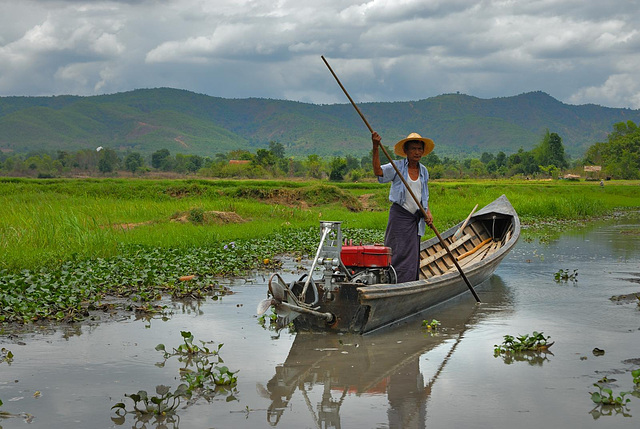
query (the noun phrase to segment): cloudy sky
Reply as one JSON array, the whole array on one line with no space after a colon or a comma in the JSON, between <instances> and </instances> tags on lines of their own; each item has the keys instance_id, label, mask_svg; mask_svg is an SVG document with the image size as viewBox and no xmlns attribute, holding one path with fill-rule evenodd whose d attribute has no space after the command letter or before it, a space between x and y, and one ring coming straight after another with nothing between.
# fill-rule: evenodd
<instances>
[{"instance_id":1,"label":"cloudy sky","mask_svg":"<svg viewBox=\"0 0 640 429\"><path fill-rule=\"evenodd\" d=\"M93 95L126 91L138 88L173 87L226 98L263 97L317 103L343 103L347 101L319 56L324 55L355 101L400 101L424 99L445 93L459 92L483 98L510 96L539 90L569 104L593 104L640 109L640 0L172 0L0 0L0 95Z\"/></svg>"}]
</instances>

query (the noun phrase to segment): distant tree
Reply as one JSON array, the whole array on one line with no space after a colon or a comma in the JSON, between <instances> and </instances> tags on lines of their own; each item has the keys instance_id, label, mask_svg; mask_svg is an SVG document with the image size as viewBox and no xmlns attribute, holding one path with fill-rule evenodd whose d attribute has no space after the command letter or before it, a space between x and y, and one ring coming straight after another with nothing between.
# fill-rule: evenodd
<instances>
[{"instance_id":1,"label":"distant tree","mask_svg":"<svg viewBox=\"0 0 640 429\"><path fill-rule=\"evenodd\" d=\"M3 171L7 174L20 175L21 170L24 168L24 164L20 156L15 156L7 157L4 162Z\"/></svg>"},{"instance_id":2,"label":"distant tree","mask_svg":"<svg viewBox=\"0 0 640 429\"><path fill-rule=\"evenodd\" d=\"M470 159L468 164L469 164L468 168L472 176L477 178L485 176L487 171L484 163L477 159Z\"/></svg>"},{"instance_id":3,"label":"distant tree","mask_svg":"<svg viewBox=\"0 0 640 429\"><path fill-rule=\"evenodd\" d=\"M308 155L305 164L308 176L313 178L320 179L323 173L322 170L323 165L320 157L316 154Z\"/></svg>"},{"instance_id":4,"label":"distant tree","mask_svg":"<svg viewBox=\"0 0 640 429\"><path fill-rule=\"evenodd\" d=\"M73 166L82 170L94 171L97 167L99 157L99 153L94 150L88 149L77 151L74 156Z\"/></svg>"},{"instance_id":5,"label":"distant tree","mask_svg":"<svg viewBox=\"0 0 640 429\"><path fill-rule=\"evenodd\" d=\"M257 151L256 158L259 158L257 162L275 175L284 174L288 172L289 168L289 161L285 157L285 149L283 145L276 141L269 141L269 150L265 151L261 149ZM259 151L261 155L257 155Z\"/></svg>"},{"instance_id":6,"label":"distant tree","mask_svg":"<svg viewBox=\"0 0 640 429\"><path fill-rule=\"evenodd\" d=\"M102 173L109 173L114 171L118 168L120 163L120 159L115 151L107 148L108 149L103 149L99 152L100 154L98 164L98 170Z\"/></svg>"},{"instance_id":7,"label":"distant tree","mask_svg":"<svg viewBox=\"0 0 640 429\"><path fill-rule=\"evenodd\" d=\"M633 153L628 150L622 150L622 152L618 154L618 156L612 159L607 162L606 173L611 176L616 178L632 180L640 179L640 162L638 158L638 152Z\"/></svg>"},{"instance_id":8,"label":"distant tree","mask_svg":"<svg viewBox=\"0 0 640 429\"><path fill-rule=\"evenodd\" d=\"M630 135L636 134L638 130L638 126L632 121L630 120L626 122L620 122L613 125L613 131L608 137L609 141L616 140L622 137Z\"/></svg>"},{"instance_id":9,"label":"distant tree","mask_svg":"<svg viewBox=\"0 0 640 429\"><path fill-rule=\"evenodd\" d=\"M432 152L422 159L423 163L428 167L434 167L434 166L442 164L441 160L439 158L435 153Z\"/></svg>"},{"instance_id":10,"label":"distant tree","mask_svg":"<svg viewBox=\"0 0 640 429\"><path fill-rule=\"evenodd\" d=\"M306 173L306 169L304 163L304 161L296 159L290 157L288 165L288 175L292 177L303 177Z\"/></svg>"},{"instance_id":11,"label":"distant tree","mask_svg":"<svg viewBox=\"0 0 640 429\"><path fill-rule=\"evenodd\" d=\"M34 155L29 156L25 162L28 170L28 174L32 176L36 176L40 178L48 178L55 177L57 171L54 165L54 161L48 154L40 155L32 154Z\"/></svg>"},{"instance_id":12,"label":"distant tree","mask_svg":"<svg viewBox=\"0 0 640 429\"><path fill-rule=\"evenodd\" d=\"M57 173L58 175L62 173L64 171L69 171L70 169L69 167L65 167L60 160L55 159L52 164L54 169Z\"/></svg>"},{"instance_id":13,"label":"distant tree","mask_svg":"<svg viewBox=\"0 0 640 429\"><path fill-rule=\"evenodd\" d=\"M168 149L161 149L151 154L151 166L156 169L167 171L171 169L171 162L170 153Z\"/></svg>"},{"instance_id":14,"label":"distant tree","mask_svg":"<svg viewBox=\"0 0 640 429\"><path fill-rule=\"evenodd\" d=\"M267 168L271 168L277 163L277 159L274 155L270 150L262 149L257 149L255 157L251 163Z\"/></svg>"},{"instance_id":15,"label":"distant tree","mask_svg":"<svg viewBox=\"0 0 640 429\"><path fill-rule=\"evenodd\" d=\"M498 168L506 166L507 162L507 158L505 153L501 151L497 153L495 160Z\"/></svg>"},{"instance_id":16,"label":"distant tree","mask_svg":"<svg viewBox=\"0 0 640 429\"><path fill-rule=\"evenodd\" d=\"M363 177L371 176L369 172L370 171L365 170L361 168L357 168L352 170L351 170L346 174L345 179L350 181L353 182L358 182Z\"/></svg>"},{"instance_id":17,"label":"distant tree","mask_svg":"<svg viewBox=\"0 0 640 429\"><path fill-rule=\"evenodd\" d=\"M522 162L522 157L524 153L524 149L521 147L517 152L509 156L507 160L507 164L509 167L513 167L515 165L521 164Z\"/></svg>"},{"instance_id":18,"label":"distant tree","mask_svg":"<svg viewBox=\"0 0 640 429\"><path fill-rule=\"evenodd\" d=\"M448 157L444 157L442 161L443 172L442 175L444 177L454 178L458 178L462 177L462 167L461 163L454 159Z\"/></svg>"},{"instance_id":19,"label":"distant tree","mask_svg":"<svg viewBox=\"0 0 640 429\"><path fill-rule=\"evenodd\" d=\"M551 178L558 178L560 171L555 165L551 164L552 165L544 166L539 166L539 168L540 172L546 175Z\"/></svg>"},{"instance_id":20,"label":"distant tree","mask_svg":"<svg viewBox=\"0 0 640 429\"><path fill-rule=\"evenodd\" d=\"M507 160L508 175L512 176L518 174L528 175L532 175L538 172L539 168L535 158L531 152L527 152L520 148L518 152L509 156Z\"/></svg>"},{"instance_id":21,"label":"distant tree","mask_svg":"<svg viewBox=\"0 0 640 429\"><path fill-rule=\"evenodd\" d=\"M175 162L173 166L172 170L181 173L193 173L199 170L203 166L204 160L201 156L196 155L192 155L176 154L175 158Z\"/></svg>"},{"instance_id":22,"label":"distant tree","mask_svg":"<svg viewBox=\"0 0 640 429\"><path fill-rule=\"evenodd\" d=\"M38 168L41 162L41 158L39 156L33 155L27 158L24 162L25 165L27 169L33 171L31 172L35 172Z\"/></svg>"},{"instance_id":23,"label":"distant tree","mask_svg":"<svg viewBox=\"0 0 640 429\"><path fill-rule=\"evenodd\" d=\"M565 154L561 137L556 133L551 133L547 130L541 142L534 148L532 152L538 164L544 166L548 166L552 165L562 169L568 167L568 163Z\"/></svg>"},{"instance_id":24,"label":"distant tree","mask_svg":"<svg viewBox=\"0 0 640 429\"><path fill-rule=\"evenodd\" d=\"M73 159L72 155L65 151L57 150L56 160L60 161L60 162L64 168L65 167L69 168L73 166Z\"/></svg>"},{"instance_id":25,"label":"distant tree","mask_svg":"<svg viewBox=\"0 0 640 429\"><path fill-rule=\"evenodd\" d=\"M361 158L360 163L360 167L364 170L370 170L372 167L372 151L369 151L369 153Z\"/></svg>"},{"instance_id":26,"label":"distant tree","mask_svg":"<svg viewBox=\"0 0 640 429\"><path fill-rule=\"evenodd\" d=\"M228 159L231 160L252 160L254 157L254 155L250 153L250 152L246 150L238 149L239 150L230 151L228 155Z\"/></svg>"},{"instance_id":27,"label":"distant tree","mask_svg":"<svg viewBox=\"0 0 640 429\"><path fill-rule=\"evenodd\" d=\"M280 143L276 141L270 141L269 144L269 149L276 158L281 159L285 157L285 150L284 146Z\"/></svg>"},{"instance_id":28,"label":"distant tree","mask_svg":"<svg viewBox=\"0 0 640 429\"><path fill-rule=\"evenodd\" d=\"M568 163L561 137L555 133L551 133L550 138L549 145L550 157L550 161L549 165L555 165L559 168L563 169L568 167Z\"/></svg>"},{"instance_id":29,"label":"distant tree","mask_svg":"<svg viewBox=\"0 0 640 429\"><path fill-rule=\"evenodd\" d=\"M214 163L227 163L230 158L229 158L227 154L221 153L216 153L213 160Z\"/></svg>"},{"instance_id":30,"label":"distant tree","mask_svg":"<svg viewBox=\"0 0 640 429\"><path fill-rule=\"evenodd\" d=\"M360 163L358 159L351 155L347 155L345 159L346 165L346 170L347 172L360 168Z\"/></svg>"},{"instance_id":31,"label":"distant tree","mask_svg":"<svg viewBox=\"0 0 640 429\"><path fill-rule=\"evenodd\" d=\"M132 152L125 157L124 164L126 170L132 173L134 173L139 170L144 166L144 160L141 154L137 152Z\"/></svg>"},{"instance_id":32,"label":"distant tree","mask_svg":"<svg viewBox=\"0 0 640 429\"><path fill-rule=\"evenodd\" d=\"M535 159L532 153L530 152L525 152L523 155L523 164L522 162L524 174L528 175L532 175L538 172L540 167L536 164Z\"/></svg>"},{"instance_id":33,"label":"distant tree","mask_svg":"<svg viewBox=\"0 0 640 429\"><path fill-rule=\"evenodd\" d=\"M587 165L602 165L604 173L614 178L627 179L636 179L640 178L640 128L632 121L615 123L613 127L613 132L609 134L607 143L600 142L593 145L586 152L583 163Z\"/></svg>"},{"instance_id":34,"label":"distant tree","mask_svg":"<svg viewBox=\"0 0 640 429\"><path fill-rule=\"evenodd\" d=\"M499 167L498 166L496 159L491 159L486 165L486 169L488 173L493 174L495 174L498 170Z\"/></svg>"},{"instance_id":35,"label":"distant tree","mask_svg":"<svg viewBox=\"0 0 640 429\"><path fill-rule=\"evenodd\" d=\"M438 164L428 168L429 174L429 178L432 179L439 179L444 177L445 171L444 167L442 164Z\"/></svg>"},{"instance_id":36,"label":"distant tree","mask_svg":"<svg viewBox=\"0 0 640 429\"><path fill-rule=\"evenodd\" d=\"M487 152L483 152L481 155L480 160L482 163L486 165L495 158L493 154Z\"/></svg>"},{"instance_id":37,"label":"distant tree","mask_svg":"<svg viewBox=\"0 0 640 429\"><path fill-rule=\"evenodd\" d=\"M190 155L188 161L187 166L186 166L188 171L191 172L195 172L202 168L205 162L204 158L202 156L196 155Z\"/></svg>"},{"instance_id":38,"label":"distant tree","mask_svg":"<svg viewBox=\"0 0 640 429\"><path fill-rule=\"evenodd\" d=\"M340 157L334 157L331 161L329 166L330 168L329 180L334 181L343 181L344 177L347 172L347 164L346 160Z\"/></svg>"}]
</instances>

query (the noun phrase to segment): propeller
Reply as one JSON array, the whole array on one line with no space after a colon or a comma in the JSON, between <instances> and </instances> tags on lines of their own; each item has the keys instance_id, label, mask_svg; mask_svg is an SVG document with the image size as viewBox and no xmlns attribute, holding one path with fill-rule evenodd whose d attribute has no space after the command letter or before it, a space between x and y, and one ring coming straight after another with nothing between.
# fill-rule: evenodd
<instances>
[{"instance_id":1,"label":"propeller","mask_svg":"<svg viewBox=\"0 0 640 429\"><path fill-rule=\"evenodd\" d=\"M288 286L279 274L275 273L269 278L268 287L268 297L260 302L257 307L257 314L260 315L264 314L270 307L274 307L275 312L280 318L284 318L290 321L296 318L300 313L290 306L291 304L295 307L300 305L296 298L290 290Z\"/></svg>"},{"instance_id":2,"label":"propeller","mask_svg":"<svg viewBox=\"0 0 640 429\"><path fill-rule=\"evenodd\" d=\"M279 304L277 303L279 302L272 298L268 298L261 301L260 302L257 307L257 315L259 316L263 314L273 305Z\"/></svg>"},{"instance_id":3,"label":"propeller","mask_svg":"<svg viewBox=\"0 0 640 429\"><path fill-rule=\"evenodd\" d=\"M270 278L268 283L270 292L273 298L281 302L285 299L285 290L287 289L287 285L285 284L283 279L277 274L273 274ZM277 281L273 282L275 277Z\"/></svg>"},{"instance_id":4,"label":"propeller","mask_svg":"<svg viewBox=\"0 0 640 429\"><path fill-rule=\"evenodd\" d=\"M280 317L285 317L289 316L292 312L292 311L288 306L281 304L283 303L278 303L274 305L274 306L276 314Z\"/></svg>"}]
</instances>

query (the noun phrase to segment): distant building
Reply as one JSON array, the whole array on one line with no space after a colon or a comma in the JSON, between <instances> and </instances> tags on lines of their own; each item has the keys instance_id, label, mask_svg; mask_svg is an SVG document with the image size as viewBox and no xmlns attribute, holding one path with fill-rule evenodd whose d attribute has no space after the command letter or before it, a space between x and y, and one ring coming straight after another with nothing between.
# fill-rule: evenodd
<instances>
[{"instance_id":1,"label":"distant building","mask_svg":"<svg viewBox=\"0 0 640 429\"><path fill-rule=\"evenodd\" d=\"M600 172L602 168L601 166L590 166L584 165L584 170L586 174L586 180L596 180L600 176Z\"/></svg>"},{"instance_id":2,"label":"distant building","mask_svg":"<svg viewBox=\"0 0 640 429\"><path fill-rule=\"evenodd\" d=\"M572 174L565 174L563 177L563 179L568 180L578 181L580 178L580 176Z\"/></svg>"},{"instance_id":3,"label":"distant building","mask_svg":"<svg viewBox=\"0 0 640 429\"><path fill-rule=\"evenodd\" d=\"M229 164L248 164L252 161L248 160L229 160Z\"/></svg>"}]
</instances>

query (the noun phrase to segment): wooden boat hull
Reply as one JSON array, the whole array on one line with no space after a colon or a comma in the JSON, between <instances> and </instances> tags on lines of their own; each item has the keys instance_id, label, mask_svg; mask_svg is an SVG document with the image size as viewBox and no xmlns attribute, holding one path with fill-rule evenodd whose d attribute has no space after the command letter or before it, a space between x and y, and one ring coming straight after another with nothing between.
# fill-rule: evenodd
<instances>
[{"instance_id":1,"label":"wooden boat hull","mask_svg":"<svg viewBox=\"0 0 640 429\"><path fill-rule=\"evenodd\" d=\"M362 328L362 332L367 332L384 326L399 319L396 315L403 315L408 316L444 302L463 293L469 292L468 287L457 271L447 273L434 282L427 280L420 280L396 285L395 291L387 288L377 287L383 285L377 285L360 288L360 304L370 308L366 323ZM463 267L464 272L471 284L477 289L484 281L490 277L506 254L494 259L490 263L467 270Z\"/></svg>"},{"instance_id":2,"label":"wooden boat hull","mask_svg":"<svg viewBox=\"0 0 640 429\"><path fill-rule=\"evenodd\" d=\"M451 299L469 290L452 260L437 238L434 237L421 243L420 280L398 284L376 284L370 285L348 282L341 283L337 289L332 283L332 292L326 294L322 283L317 284L317 297L308 296L309 300L318 301L314 311L335 316L330 321L308 314L295 314L293 322L297 330L327 331L367 333L381 328ZM474 287L479 286L492 275L500 263L515 245L520 235L520 224L518 216L506 197L503 195L493 202L474 214L458 238L453 236L463 224L462 222L441 234L441 236L460 265L469 281ZM291 290L295 295L302 292L302 281L292 285Z\"/></svg>"}]
</instances>

